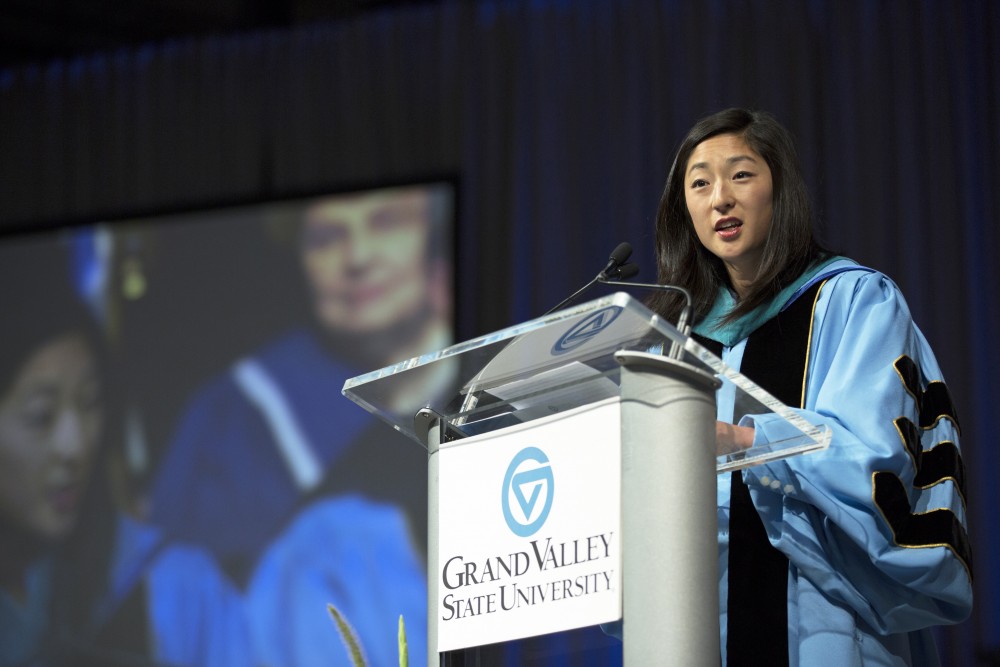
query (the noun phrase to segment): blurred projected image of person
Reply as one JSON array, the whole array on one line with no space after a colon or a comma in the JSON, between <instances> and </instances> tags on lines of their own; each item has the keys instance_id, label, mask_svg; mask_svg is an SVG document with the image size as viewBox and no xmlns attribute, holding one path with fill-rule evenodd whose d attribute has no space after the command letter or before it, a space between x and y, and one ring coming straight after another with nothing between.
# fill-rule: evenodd
<instances>
[{"instance_id":1,"label":"blurred projected image of person","mask_svg":"<svg viewBox=\"0 0 1000 667\"><path fill-rule=\"evenodd\" d=\"M420 656L426 630L426 585L421 556L426 528L426 478L424 454L339 395L346 378L447 345L450 339L449 266L442 250L443 225L450 214L449 192L442 187L402 187L313 200L302 212L296 245L313 311L313 320L233 365L230 372L213 380L195 395L165 455L151 494L152 519L175 534L208 546L247 589L263 662L274 665L328 664L343 651L324 608L327 601L336 604L355 626L375 665L395 656L396 621L401 613L411 629L411 655ZM315 581L304 583L315 569L323 571Z\"/></svg>"},{"instance_id":2,"label":"blurred projected image of person","mask_svg":"<svg viewBox=\"0 0 1000 667\"><path fill-rule=\"evenodd\" d=\"M240 597L205 552L167 543L159 532L126 518L114 508L107 477L107 461L115 430L101 338L70 284L65 256L48 246L20 243L0 249L0 311L3 315L0 355L0 665L247 665L252 661Z\"/></svg>"},{"instance_id":3,"label":"blurred projected image of person","mask_svg":"<svg viewBox=\"0 0 1000 667\"><path fill-rule=\"evenodd\" d=\"M305 211L301 240L302 261L314 301L317 318L330 343L340 355L372 368L383 366L447 344L449 338L447 265L441 258L440 218L445 212L440 197L421 187L318 200Z\"/></svg>"}]
</instances>

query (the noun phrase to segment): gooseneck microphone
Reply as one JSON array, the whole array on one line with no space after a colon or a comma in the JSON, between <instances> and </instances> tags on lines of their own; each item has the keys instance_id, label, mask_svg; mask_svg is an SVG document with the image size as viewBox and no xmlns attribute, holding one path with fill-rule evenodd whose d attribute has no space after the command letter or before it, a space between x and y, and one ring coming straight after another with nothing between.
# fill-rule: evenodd
<instances>
[{"instance_id":1,"label":"gooseneck microphone","mask_svg":"<svg viewBox=\"0 0 1000 667\"><path fill-rule=\"evenodd\" d=\"M634 263L625 264L632 252L632 246L627 242L622 242L613 250L605 267L589 282L558 304L544 313L542 317L546 316L564 307L597 282L611 278L621 279L633 276L638 272L638 266ZM469 389L460 409L460 415L466 415L476 407L479 399L473 385L485 371L485 366L473 381L468 382ZM452 421L455 426L460 427L466 423L467 416L459 416Z\"/></svg>"},{"instance_id":2,"label":"gooseneck microphone","mask_svg":"<svg viewBox=\"0 0 1000 667\"><path fill-rule=\"evenodd\" d=\"M677 292L683 295L685 299L685 305L682 309L676 325L677 330L685 337L690 336L690 326L689 321L692 308L692 299L688 290L679 286L648 283L627 282L627 279L632 277L639 272L638 265L633 262L626 263L632 252L632 246L627 242L622 242L612 252L606 265L592 280L544 314L544 316L564 307L575 299L582 293L598 282L606 285L615 286ZM675 342L670 346L669 358L680 359L683 351L681 345Z\"/></svg>"},{"instance_id":3,"label":"gooseneck microphone","mask_svg":"<svg viewBox=\"0 0 1000 667\"><path fill-rule=\"evenodd\" d=\"M582 293L599 281L604 281L611 278L622 279L635 275L638 271L638 266L634 263L624 264L632 253L632 246L627 242L621 242L612 252L606 265L597 275L582 287L552 308L544 313L543 317L564 307L573 301Z\"/></svg>"},{"instance_id":4,"label":"gooseneck microphone","mask_svg":"<svg viewBox=\"0 0 1000 667\"><path fill-rule=\"evenodd\" d=\"M685 305L682 309L675 327L686 339L690 334L690 326L689 321L692 308L692 300L689 290L679 286L645 283L625 282L623 279L635 274L639 270L634 263L619 268L620 276L603 277L599 275L597 280L603 284L614 286L648 289L660 291L670 291L677 292L683 295L685 299ZM669 357L673 359L680 359L682 354L682 347L675 341L671 346ZM634 271L628 275L624 275L625 269L630 266L636 267Z\"/></svg>"},{"instance_id":5,"label":"gooseneck microphone","mask_svg":"<svg viewBox=\"0 0 1000 667\"><path fill-rule=\"evenodd\" d=\"M608 263L595 280L603 276L608 277L610 272L620 269L632 254L632 246L627 242L621 242L611 253ZM638 270L636 264L636 271Z\"/></svg>"},{"instance_id":6,"label":"gooseneck microphone","mask_svg":"<svg viewBox=\"0 0 1000 667\"><path fill-rule=\"evenodd\" d=\"M606 280L611 278L620 279L634 276L639 270L635 263L624 264L632 253L632 246L627 242L621 242L612 252L606 265L597 275L581 288L555 306L544 313L542 317L562 308L571 302L583 292L600 280ZM485 366L476 378L468 383L469 388L460 410L460 415L466 415L474 409L478 402L478 395L474 390L475 384L485 371ZM460 427L466 423L467 416L458 416L452 422L455 426ZM508 344L516 339L511 339Z\"/></svg>"},{"instance_id":7,"label":"gooseneck microphone","mask_svg":"<svg viewBox=\"0 0 1000 667\"><path fill-rule=\"evenodd\" d=\"M639 268L637 264L632 261L606 273L606 279L625 280L639 273Z\"/></svg>"}]
</instances>

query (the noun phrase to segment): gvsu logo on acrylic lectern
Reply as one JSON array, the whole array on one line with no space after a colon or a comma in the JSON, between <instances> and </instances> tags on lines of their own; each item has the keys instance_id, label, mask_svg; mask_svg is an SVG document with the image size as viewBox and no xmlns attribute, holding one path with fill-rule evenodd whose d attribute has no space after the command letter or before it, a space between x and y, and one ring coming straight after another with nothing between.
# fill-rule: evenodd
<instances>
[{"instance_id":1,"label":"gvsu logo on acrylic lectern","mask_svg":"<svg viewBox=\"0 0 1000 667\"><path fill-rule=\"evenodd\" d=\"M543 451L536 447L529 447L520 451L511 462L504 477L501 502L504 517L510 530L519 537L527 537L533 535L542 527L551 510L554 494L554 481L553 474L548 458Z\"/></svg>"},{"instance_id":2,"label":"gvsu logo on acrylic lectern","mask_svg":"<svg viewBox=\"0 0 1000 667\"><path fill-rule=\"evenodd\" d=\"M580 347L607 329L622 312L623 308L619 306L609 306L595 312L578 323L556 341L552 349L552 355L560 355Z\"/></svg>"}]
</instances>

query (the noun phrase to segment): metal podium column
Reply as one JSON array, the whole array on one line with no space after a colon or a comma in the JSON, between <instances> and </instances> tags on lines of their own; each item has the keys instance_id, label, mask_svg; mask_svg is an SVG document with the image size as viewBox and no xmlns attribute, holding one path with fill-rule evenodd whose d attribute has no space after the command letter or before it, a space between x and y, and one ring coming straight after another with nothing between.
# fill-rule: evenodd
<instances>
[{"instance_id":1,"label":"metal podium column","mask_svg":"<svg viewBox=\"0 0 1000 667\"><path fill-rule=\"evenodd\" d=\"M440 420L436 420L427 432L426 442L428 455L427 574L427 582L427 607L428 611L427 622L427 667L437 667L441 663L438 648L438 590L439 556L438 552L439 518L439 450L443 425Z\"/></svg>"},{"instance_id":2,"label":"metal podium column","mask_svg":"<svg viewBox=\"0 0 1000 667\"><path fill-rule=\"evenodd\" d=\"M715 449L716 389L721 383L717 378L681 361L641 352L618 352L615 357L621 365L622 428L622 549L624 666L629 667L652 665L693 665L718 666L720 658Z\"/></svg>"}]
</instances>

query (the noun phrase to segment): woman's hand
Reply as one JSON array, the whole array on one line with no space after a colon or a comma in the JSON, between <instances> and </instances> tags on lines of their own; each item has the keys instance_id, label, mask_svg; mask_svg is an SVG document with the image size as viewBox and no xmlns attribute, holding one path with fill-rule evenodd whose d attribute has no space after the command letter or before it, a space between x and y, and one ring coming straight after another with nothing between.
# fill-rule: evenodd
<instances>
[{"instance_id":1,"label":"woman's hand","mask_svg":"<svg viewBox=\"0 0 1000 667\"><path fill-rule=\"evenodd\" d=\"M743 450L748 449L752 446L754 438L754 429L750 427L737 426L723 421L717 421L716 426L717 455L724 455Z\"/></svg>"}]
</instances>

